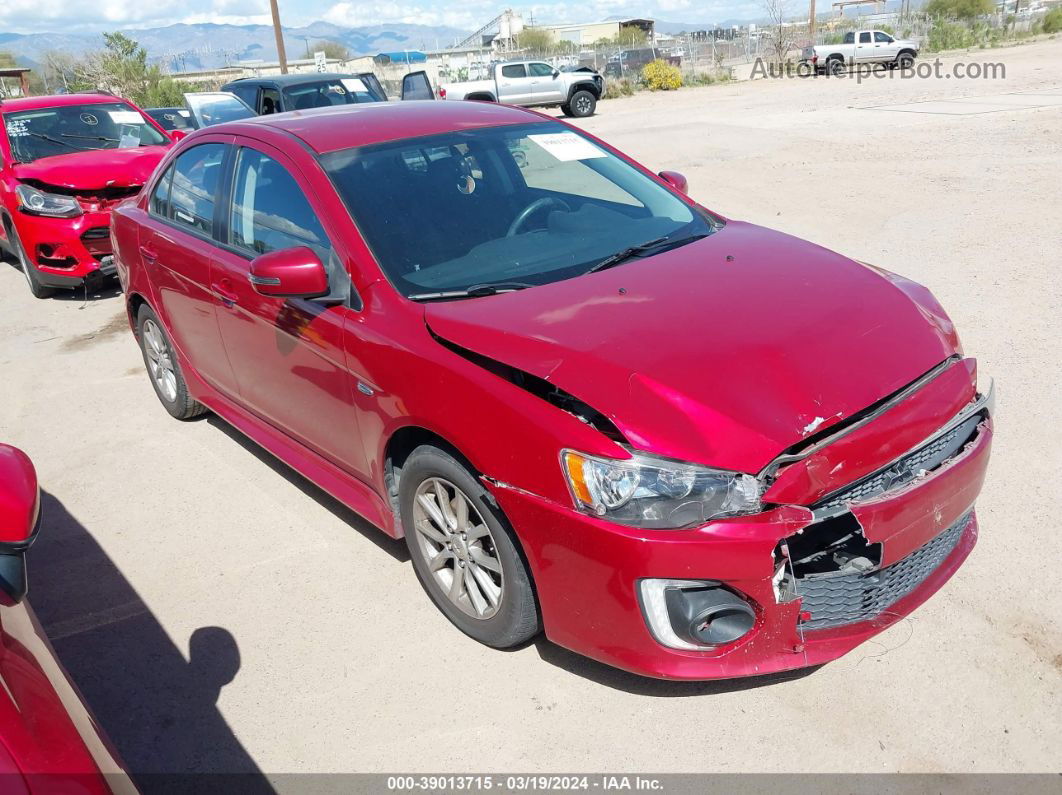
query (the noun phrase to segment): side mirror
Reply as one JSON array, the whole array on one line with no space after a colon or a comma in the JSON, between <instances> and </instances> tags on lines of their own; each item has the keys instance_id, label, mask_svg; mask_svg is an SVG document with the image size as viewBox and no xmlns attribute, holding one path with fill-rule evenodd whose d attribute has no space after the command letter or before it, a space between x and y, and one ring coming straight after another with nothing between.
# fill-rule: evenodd
<instances>
[{"instance_id":1,"label":"side mirror","mask_svg":"<svg viewBox=\"0 0 1062 795\"><path fill-rule=\"evenodd\" d=\"M683 174L673 171L661 171L658 175L682 194L688 194L688 182Z\"/></svg>"},{"instance_id":2,"label":"side mirror","mask_svg":"<svg viewBox=\"0 0 1062 795\"><path fill-rule=\"evenodd\" d=\"M173 142L178 142L187 136L189 132L182 130L173 130L169 132L170 137Z\"/></svg>"},{"instance_id":3,"label":"side mirror","mask_svg":"<svg viewBox=\"0 0 1062 795\"><path fill-rule=\"evenodd\" d=\"M25 453L8 445L0 444L0 591L8 598L17 603L25 596L27 589L25 562L25 553L35 539L40 520L40 497L36 473L31 461Z\"/></svg>"},{"instance_id":4,"label":"side mirror","mask_svg":"<svg viewBox=\"0 0 1062 795\"><path fill-rule=\"evenodd\" d=\"M294 247L264 254L254 259L250 264L249 279L256 292L262 295L276 297L316 298L329 294L328 278L324 266L316 254L309 247Z\"/></svg>"},{"instance_id":5,"label":"side mirror","mask_svg":"<svg viewBox=\"0 0 1062 795\"><path fill-rule=\"evenodd\" d=\"M554 79L556 79L560 77L560 71L555 69L552 73L553 80Z\"/></svg>"}]
</instances>

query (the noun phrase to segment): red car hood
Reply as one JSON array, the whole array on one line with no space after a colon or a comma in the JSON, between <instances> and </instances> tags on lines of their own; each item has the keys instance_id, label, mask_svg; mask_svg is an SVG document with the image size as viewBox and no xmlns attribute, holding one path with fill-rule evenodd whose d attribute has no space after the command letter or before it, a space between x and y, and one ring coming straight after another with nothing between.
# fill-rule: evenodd
<instances>
[{"instance_id":1,"label":"red car hood","mask_svg":"<svg viewBox=\"0 0 1062 795\"><path fill-rule=\"evenodd\" d=\"M73 153L42 158L31 163L16 165L13 170L17 179L34 181L48 185L74 190L99 190L111 187L135 187L144 185L169 147L160 145L131 148L98 150Z\"/></svg>"},{"instance_id":2,"label":"red car hood","mask_svg":"<svg viewBox=\"0 0 1062 795\"><path fill-rule=\"evenodd\" d=\"M797 238L733 220L719 232L699 242L598 273L519 292L468 300L425 305L426 322L437 335L462 347L548 380L608 416L635 447L662 455L745 472L757 472L783 450L849 416L916 379L959 348L951 323L927 290Z\"/></svg>"}]
</instances>

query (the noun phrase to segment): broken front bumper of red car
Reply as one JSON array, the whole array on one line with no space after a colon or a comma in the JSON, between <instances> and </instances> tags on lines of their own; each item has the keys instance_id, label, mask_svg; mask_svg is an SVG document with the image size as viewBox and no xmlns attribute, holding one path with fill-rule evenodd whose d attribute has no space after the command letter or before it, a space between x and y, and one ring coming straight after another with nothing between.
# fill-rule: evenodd
<instances>
[{"instance_id":1,"label":"broken front bumper of red car","mask_svg":"<svg viewBox=\"0 0 1062 795\"><path fill-rule=\"evenodd\" d=\"M87 209L82 214L72 218L50 217L20 213L16 221L19 238L26 254L36 268L40 284L51 287L74 288L86 283L93 287L115 273L110 236L110 205L103 209Z\"/></svg>"},{"instance_id":2,"label":"broken front bumper of red car","mask_svg":"<svg viewBox=\"0 0 1062 795\"><path fill-rule=\"evenodd\" d=\"M546 635L560 645L613 666L658 678L699 680L758 675L810 666L834 660L910 613L943 586L970 553L979 532L973 505L984 480L993 435L991 391L954 407L953 419L940 428L940 406L956 400L956 385L974 379L973 360L965 360L859 430L778 474L764 501L776 506L756 515L718 521L687 531L654 531L610 523L504 484L489 484L500 506L517 529L533 569ZM675 648L671 643L687 620L699 621L701 630L717 619L723 641L711 648ZM778 505L779 494L794 500ZM881 454L902 444L897 454ZM837 448L847 456L839 463Z\"/></svg>"}]
</instances>

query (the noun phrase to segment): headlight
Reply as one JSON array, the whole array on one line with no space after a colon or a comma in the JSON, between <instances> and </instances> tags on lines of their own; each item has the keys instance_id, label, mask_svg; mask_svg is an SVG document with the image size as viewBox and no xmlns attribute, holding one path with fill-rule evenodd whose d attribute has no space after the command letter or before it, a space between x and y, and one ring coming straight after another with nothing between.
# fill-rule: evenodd
<instances>
[{"instance_id":1,"label":"headlight","mask_svg":"<svg viewBox=\"0 0 1062 795\"><path fill-rule=\"evenodd\" d=\"M44 192L25 184L21 184L16 187L16 195L23 211L38 215L56 217L74 217L82 214L82 209L74 197L48 193Z\"/></svg>"},{"instance_id":2,"label":"headlight","mask_svg":"<svg viewBox=\"0 0 1062 795\"><path fill-rule=\"evenodd\" d=\"M564 449L561 455L563 468L574 500L580 509L615 522L649 528L672 529L703 523L715 518L753 513L761 510L761 487L759 481L751 475L714 469L637 454L626 460L605 459Z\"/></svg>"}]
</instances>

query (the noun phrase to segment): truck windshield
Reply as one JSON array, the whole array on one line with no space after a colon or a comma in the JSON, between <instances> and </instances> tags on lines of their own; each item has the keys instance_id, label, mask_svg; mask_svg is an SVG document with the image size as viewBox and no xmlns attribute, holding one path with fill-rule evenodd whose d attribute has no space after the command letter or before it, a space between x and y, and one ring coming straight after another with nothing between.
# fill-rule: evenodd
<instances>
[{"instance_id":1,"label":"truck windshield","mask_svg":"<svg viewBox=\"0 0 1062 795\"><path fill-rule=\"evenodd\" d=\"M578 276L614 255L642 246L648 242L676 246L714 232L715 223L625 160L606 151L576 131L555 121L453 132L334 152L320 159L388 277L400 292L410 297L464 291L471 287L508 282L524 288Z\"/></svg>"},{"instance_id":2,"label":"truck windshield","mask_svg":"<svg viewBox=\"0 0 1062 795\"><path fill-rule=\"evenodd\" d=\"M339 105L385 101L385 97L379 97L373 87L359 77L327 79L311 83L291 86L284 89L285 101L285 108L289 110L301 110Z\"/></svg>"},{"instance_id":3,"label":"truck windshield","mask_svg":"<svg viewBox=\"0 0 1062 795\"><path fill-rule=\"evenodd\" d=\"M3 121L14 159L21 164L50 156L95 150L167 144L169 140L139 112L124 102L106 103L69 105L7 113L3 113Z\"/></svg>"}]
</instances>

